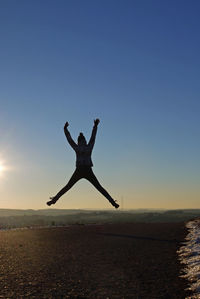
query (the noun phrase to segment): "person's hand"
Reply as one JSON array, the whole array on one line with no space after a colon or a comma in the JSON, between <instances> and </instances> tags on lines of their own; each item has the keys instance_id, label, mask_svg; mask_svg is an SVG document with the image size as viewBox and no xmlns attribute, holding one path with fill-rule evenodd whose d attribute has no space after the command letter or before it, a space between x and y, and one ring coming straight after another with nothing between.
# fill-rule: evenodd
<instances>
[{"instance_id":1,"label":"person's hand","mask_svg":"<svg viewBox=\"0 0 200 299\"><path fill-rule=\"evenodd\" d=\"M98 126L98 125L100 121L98 118L94 120L94 125L97 126Z\"/></svg>"},{"instance_id":2,"label":"person's hand","mask_svg":"<svg viewBox=\"0 0 200 299\"><path fill-rule=\"evenodd\" d=\"M64 128L65 129L67 129L69 125L68 121L67 123L66 121Z\"/></svg>"}]
</instances>

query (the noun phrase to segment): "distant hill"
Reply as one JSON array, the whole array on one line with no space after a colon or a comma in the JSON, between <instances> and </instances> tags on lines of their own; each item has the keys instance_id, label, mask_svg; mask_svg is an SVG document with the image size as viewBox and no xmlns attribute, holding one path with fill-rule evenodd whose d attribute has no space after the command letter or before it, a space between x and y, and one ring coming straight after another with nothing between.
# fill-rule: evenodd
<instances>
[{"instance_id":1,"label":"distant hill","mask_svg":"<svg viewBox=\"0 0 200 299\"><path fill-rule=\"evenodd\" d=\"M26 210L14 209L0 209L0 229L11 228L27 227L50 226L62 226L76 224L93 224L116 223L128 223L137 222L144 223L181 222L185 222L192 219L200 218L200 209L174 210L150 210L146 209L130 210L96 210L62 209L46 209L34 210L30 209Z\"/></svg>"},{"instance_id":2,"label":"distant hill","mask_svg":"<svg viewBox=\"0 0 200 299\"><path fill-rule=\"evenodd\" d=\"M50 216L69 215L77 214L78 213L83 212L87 213L87 211L86 210L66 209L38 209L40 210L28 209L25 210L21 209L0 209L0 217L17 216L30 216L37 215Z\"/></svg>"},{"instance_id":3,"label":"distant hill","mask_svg":"<svg viewBox=\"0 0 200 299\"><path fill-rule=\"evenodd\" d=\"M48 216L59 216L66 215L87 214L97 214L114 213L121 214L119 213L128 214L153 214L157 213L162 215L167 214L172 215L179 214L184 215L182 214L191 215L200 215L200 209L177 209L173 210L149 209L143 209L117 210L113 209L105 210L98 210L76 209L54 209L50 208L48 209L40 209L36 210L32 209L0 209L0 217L17 216L31 216L35 215Z\"/></svg>"}]
</instances>

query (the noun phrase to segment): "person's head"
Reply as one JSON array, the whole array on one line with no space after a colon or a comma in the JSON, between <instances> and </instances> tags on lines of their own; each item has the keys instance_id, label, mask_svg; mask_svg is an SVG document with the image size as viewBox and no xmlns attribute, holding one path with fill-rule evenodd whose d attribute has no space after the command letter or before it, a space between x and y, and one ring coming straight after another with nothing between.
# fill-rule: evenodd
<instances>
[{"instance_id":1,"label":"person's head","mask_svg":"<svg viewBox=\"0 0 200 299\"><path fill-rule=\"evenodd\" d=\"M83 133L80 132L79 136L78 137L78 145L86 145L87 143L85 138L83 134Z\"/></svg>"}]
</instances>

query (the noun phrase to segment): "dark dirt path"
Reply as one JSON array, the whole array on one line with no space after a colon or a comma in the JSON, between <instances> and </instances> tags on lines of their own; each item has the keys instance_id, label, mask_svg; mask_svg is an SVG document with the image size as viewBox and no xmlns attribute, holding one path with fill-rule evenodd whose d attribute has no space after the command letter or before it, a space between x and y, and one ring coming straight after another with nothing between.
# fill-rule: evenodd
<instances>
[{"instance_id":1,"label":"dark dirt path","mask_svg":"<svg viewBox=\"0 0 200 299\"><path fill-rule=\"evenodd\" d=\"M168 223L146 224L136 223L132 224L115 224L84 226L74 226L63 228L40 229L7 231L0 231L0 298L96 298L113 298L154 299L158 298L169 299L184 299L186 294L184 290L187 286L185 281L179 278L180 265L177 259L176 251L184 239L186 232L183 223Z\"/></svg>"}]
</instances>

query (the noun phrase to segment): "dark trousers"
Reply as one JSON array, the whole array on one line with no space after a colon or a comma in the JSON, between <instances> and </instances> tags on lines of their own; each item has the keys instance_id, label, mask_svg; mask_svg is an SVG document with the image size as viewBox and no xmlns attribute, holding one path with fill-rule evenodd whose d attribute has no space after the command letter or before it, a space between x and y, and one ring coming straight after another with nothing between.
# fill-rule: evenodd
<instances>
[{"instance_id":1,"label":"dark trousers","mask_svg":"<svg viewBox=\"0 0 200 299\"><path fill-rule=\"evenodd\" d=\"M78 181L83 178L87 179L90 183L91 182L96 189L109 200L109 202L113 203L114 201L107 191L103 188L97 179L93 172L92 167L81 166L83 167L77 167L69 181L66 186L61 189L54 198L57 200L65 193Z\"/></svg>"}]
</instances>

